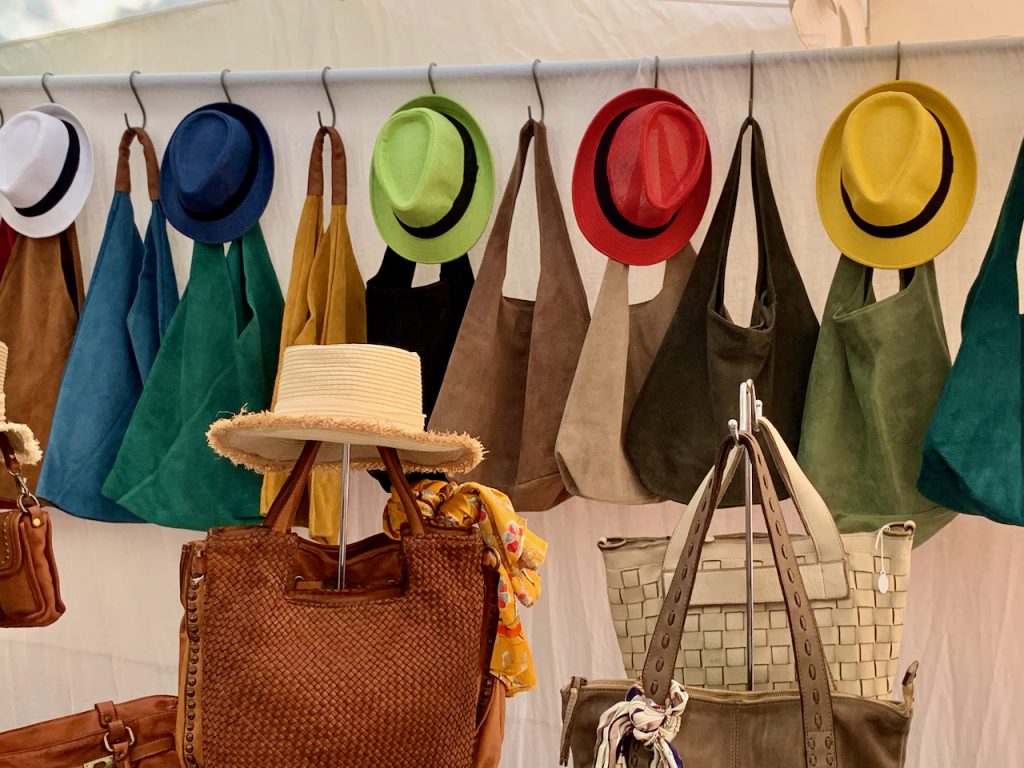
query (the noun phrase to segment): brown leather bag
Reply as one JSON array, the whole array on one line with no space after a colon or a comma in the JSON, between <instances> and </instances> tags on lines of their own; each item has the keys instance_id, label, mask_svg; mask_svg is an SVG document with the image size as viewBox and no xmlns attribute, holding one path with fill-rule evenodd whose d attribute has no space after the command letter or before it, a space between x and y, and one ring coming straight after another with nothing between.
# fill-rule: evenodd
<instances>
[{"instance_id":1,"label":"brown leather bag","mask_svg":"<svg viewBox=\"0 0 1024 768\"><path fill-rule=\"evenodd\" d=\"M17 500L0 499L0 627L41 627L54 623L66 610L60 596L58 571L53 551L51 523L49 515L29 489L22 473L22 468L7 434L0 432L0 448L7 471L17 486L19 493Z\"/></svg>"},{"instance_id":2,"label":"brown leather bag","mask_svg":"<svg viewBox=\"0 0 1024 768\"><path fill-rule=\"evenodd\" d=\"M182 624L177 742L184 768L250 768L267 765L295 768L362 768L366 766L467 768L496 765L503 713L502 690L488 673L497 623L497 571L486 561L483 543L477 530L425 528L394 449L379 449L392 483L399 491L410 525L399 542L380 534L347 547L346 589L332 589L338 567L337 548L302 539L290 531L320 443L308 442L261 526L220 528L184 548L181 573L184 619Z\"/></svg>"},{"instance_id":3,"label":"brown leather bag","mask_svg":"<svg viewBox=\"0 0 1024 768\"><path fill-rule=\"evenodd\" d=\"M662 723L683 764L708 768L751 768L756 765L777 768L902 768L904 761L911 720L916 662L904 678L902 702L887 702L836 692L825 656L813 610L765 459L757 441L747 433L739 433L736 446L730 437L719 449L710 487L701 500L663 604L641 676L642 695L659 704L667 701L676 684L672 678L695 580L700 571L700 556L723 483L730 454L737 446L751 455L792 636L797 675L797 690L738 692L687 687L688 702ZM576 677L563 692L563 740L561 764L565 765L571 748L575 768L589 768L595 764L599 720L608 708L623 701L634 684L627 681L586 681ZM627 735L627 766L634 768L648 765L653 753ZM658 723L647 720L646 727L653 731Z\"/></svg>"},{"instance_id":4,"label":"brown leather bag","mask_svg":"<svg viewBox=\"0 0 1024 768\"><path fill-rule=\"evenodd\" d=\"M179 768L173 739L177 699L173 696L150 696L119 704L108 702L97 704L92 710L9 731L0 735L0 768Z\"/></svg>"}]
</instances>

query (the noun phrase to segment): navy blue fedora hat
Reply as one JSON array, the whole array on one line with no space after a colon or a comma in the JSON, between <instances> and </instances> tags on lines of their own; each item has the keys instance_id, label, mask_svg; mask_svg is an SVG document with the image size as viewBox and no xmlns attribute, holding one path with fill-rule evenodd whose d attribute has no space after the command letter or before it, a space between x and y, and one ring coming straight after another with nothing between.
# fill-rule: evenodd
<instances>
[{"instance_id":1,"label":"navy blue fedora hat","mask_svg":"<svg viewBox=\"0 0 1024 768\"><path fill-rule=\"evenodd\" d=\"M273 187L274 167L272 147L266 130L259 118L245 107L231 103L214 103L199 108L188 114L175 128L165 151L160 178L160 193L167 220L178 230L194 240L210 243L225 243L241 237L258 221L268 202Z\"/></svg>"}]
</instances>

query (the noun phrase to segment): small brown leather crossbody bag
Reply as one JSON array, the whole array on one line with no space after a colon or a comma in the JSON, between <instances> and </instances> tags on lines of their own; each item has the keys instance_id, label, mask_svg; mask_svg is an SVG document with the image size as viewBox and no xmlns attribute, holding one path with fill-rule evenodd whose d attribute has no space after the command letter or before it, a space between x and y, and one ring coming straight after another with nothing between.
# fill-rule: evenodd
<instances>
[{"instance_id":1,"label":"small brown leather crossbody bag","mask_svg":"<svg viewBox=\"0 0 1024 768\"><path fill-rule=\"evenodd\" d=\"M173 737L176 715L176 696L150 696L115 705L111 702L96 704L92 710L24 727L0 734L0 768L179 768Z\"/></svg>"},{"instance_id":2,"label":"small brown leather crossbody bag","mask_svg":"<svg viewBox=\"0 0 1024 768\"><path fill-rule=\"evenodd\" d=\"M0 431L0 449L7 472L13 477L19 490L19 497L14 500L0 498L0 627L41 627L54 623L66 610L60 596L58 571L53 551L51 523L49 515L29 489L21 471L21 466L8 435Z\"/></svg>"}]
</instances>

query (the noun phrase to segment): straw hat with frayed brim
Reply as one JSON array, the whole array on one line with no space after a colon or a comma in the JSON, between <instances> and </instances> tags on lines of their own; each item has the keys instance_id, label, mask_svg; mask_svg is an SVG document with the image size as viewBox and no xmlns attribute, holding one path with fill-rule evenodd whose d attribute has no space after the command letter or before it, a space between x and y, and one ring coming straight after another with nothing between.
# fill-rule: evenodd
<instances>
[{"instance_id":1,"label":"straw hat with frayed brim","mask_svg":"<svg viewBox=\"0 0 1024 768\"><path fill-rule=\"evenodd\" d=\"M480 443L469 435L426 431L424 425L420 356L397 348L366 344L291 346L283 354L276 401L271 411L241 414L215 422L206 435L213 450L237 464L262 473L290 469L307 441L321 441L317 464L340 468L343 443L351 445L351 466L356 469L385 469L376 447L395 448L406 472L443 472L456 475L468 472L480 463L484 452Z\"/></svg>"},{"instance_id":2,"label":"straw hat with frayed brim","mask_svg":"<svg viewBox=\"0 0 1024 768\"><path fill-rule=\"evenodd\" d=\"M10 441L16 457L22 465L36 465L42 460L42 453L38 442L29 426L25 424L11 422L7 422L4 386L8 357L8 347L0 341L0 433L5 433Z\"/></svg>"},{"instance_id":3,"label":"straw hat with frayed brim","mask_svg":"<svg viewBox=\"0 0 1024 768\"><path fill-rule=\"evenodd\" d=\"M378 230L389 247L408 260L423 263L443 263L462 256L478 241L487 226L494 198L494 170L490 151L483 131L469 112L457 102L440 95L425 95L407 103L395 111L380 130L373 151L370 182L371 210Z\"/></svg>"},{"instance_id":4,"label":"straw hat with frayed brim","mask_svg":"<svg viewBox=\"0 0 1024 768\"><path fill-rule=\"evenodd\" d=\"M844 255L872 268L907 269L932 260L955 240L968 218L973 205L977 182L977 162L972 138L963 117L949 99L935 89L919 82L899 80L881 84L860 95L843 110L828 132L820 154L817 179L818 208L828 235Z\"/></svg>"}]
</instances>

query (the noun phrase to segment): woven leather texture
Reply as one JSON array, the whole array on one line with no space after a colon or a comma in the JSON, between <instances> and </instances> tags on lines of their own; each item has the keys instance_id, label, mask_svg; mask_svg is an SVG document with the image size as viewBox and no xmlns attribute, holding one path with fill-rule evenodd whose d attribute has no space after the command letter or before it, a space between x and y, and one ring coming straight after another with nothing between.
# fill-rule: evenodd
<instances>
[{"instance_id":1,"label":"woven leather texture","mask_svg":"<svg viewBox=\"0 0 1024 768\"><path fill-rule=\"evenodd\" d=\"M482 669L480 640L485 594L482 544L477 532L406 537L400 543L405 572L403 595L391 598L334 600L328 592L318 601L293 599L288 581L299 541L296 536L258 528L213 530L207 538L205 585L199 623L201 665L197 704L202 713L202 768L250 768L263 765L293 768L361 768L372 765L406 768L433 766L468 768L472 765Z\"/></svg>"},{"instance_id":2,"label":"woven leather texture","mask_svg":"<svg viewBox=\"0 0 1024 768\"><path fill-rule=\"evenodd\" d=\"M811 601L837 691L872 698L886 698L892 690L897 669L909 583L913 536L903 532L886 533L882 547L889 588L883 595L876 587L883 560L875 548L876 533L842 535L846 556L849 593L845 599ZM614 548L602 547L606 569L609 604L627 675L634 678L643 665L663 600L662 566L668 539L634 539ZM744 604L691 606L686 619L674 677L685 685L746 691L746 621ZM791 635L783 603L755 601L753 642L754 690L790 690L795 683ZM743 546L725 536L705 542L699 568L705 579L724 569L744 569ZM804 535L791 537L800 565L816 563L815 551ZM754 567L772 564L770 545L761 539L754 544Z\"/></svg>"}]
</instances>

